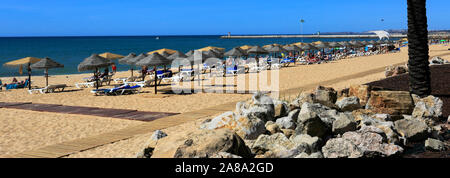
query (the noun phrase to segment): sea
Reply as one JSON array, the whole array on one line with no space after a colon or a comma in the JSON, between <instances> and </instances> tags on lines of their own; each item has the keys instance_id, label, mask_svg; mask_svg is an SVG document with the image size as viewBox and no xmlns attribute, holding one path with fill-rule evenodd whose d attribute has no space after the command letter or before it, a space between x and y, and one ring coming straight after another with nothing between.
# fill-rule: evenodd
<instances>
[{"instance_id":1,"label":"sea","mask_svg":"<svg viewBox=\"0 0 450 178\"><path fill-rule=\"evenodd\" d=\"M49 75L60 75L86 73L90 71L80 72L77 69L78 64L94 53L99 54L107 52L124 55L125 56L132 52L137 54L144 53L164 48L172 49L184 52L191 50L199 49L208 46L213 46L225 48L226 50L245 45L264 45L277 43L278 44L290 44L298 42L307 42L322 41L326 42L337 41L362 40L379 40L377 39L357 39L335 38L272 38L250 39L221 39L220 36L108 36L96 37L91 36L87 37L4 37L0 38L0 71L0 77L23 76L27 75L25 66L22 76L17 68L3 66L4 63L14 60L26 57L34 57L41 58L48 57L64 65L64 68L52 69L49 70ZM117 71L125 71L131 69L128 65L117 64ZM33 70L31 75L44 75L44 70Z\"/></svg>"}]
</instances>

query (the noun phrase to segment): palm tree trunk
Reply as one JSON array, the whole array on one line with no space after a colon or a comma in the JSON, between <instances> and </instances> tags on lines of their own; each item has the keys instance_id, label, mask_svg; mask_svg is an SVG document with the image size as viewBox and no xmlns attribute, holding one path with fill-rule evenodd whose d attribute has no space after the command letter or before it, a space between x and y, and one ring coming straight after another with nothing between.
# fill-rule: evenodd
<instances>
[{"instance_id":1,"label":"palm tree trunk","mask_svg":"<svg viewBox=\"0 0 450 178\"><path fill-rule=\"evenodd\" d=\"M429 96L431 93L429 61L428 32L427 27L426 4L426 0L407 0L408 24L408 36L409 50L408 48L409 58L408 63L409 73L410 93L418 95L421 97Z\"/></svg>"}]
</instances>

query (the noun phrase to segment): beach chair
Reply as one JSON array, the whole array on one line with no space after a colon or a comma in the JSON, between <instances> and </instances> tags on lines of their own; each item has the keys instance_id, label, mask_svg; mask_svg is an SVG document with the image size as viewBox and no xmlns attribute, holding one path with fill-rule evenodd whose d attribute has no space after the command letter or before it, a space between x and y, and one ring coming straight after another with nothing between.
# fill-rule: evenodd
<instances>
[{"instance_id":1,"label":"beach chair","mask_svg":"<svg viewBox=\"0 0 450 178\"><path fill-rule=\"evenodd\" d=\"M63 92L64 90L64 89L68 86L64 84L60 84L58 85L50 85L46 87L42 88L37 88L29 90L28 89L29 94L33 94L33 92L37 92L42 94L49 93L53 93L58 90L59 92Z\"/></svg>"},{"instance_id":2,"label":"beach chair","mask_svg":"<svg viewBox=\"0 0 450 178\"><path fill-rule=\"evenodd\" d=\"M93 93L96 95L116 95L133 94L138 94L141 92L142 86L136 85L137 86L123 85L122 86L114 88L108 89L104 89L92 90L91 93Z\"/></svg>"},{"instance_id":3,"label":"beach chair","mask_svg":"<svg viewBox=\"0 0 450 178\"><path fill-rule=\"evenodd\" d=\"M77 83L75 84L76 88L80 89L81 88L88 88L92 87L92 88L96 86L96 82L94 81L92 82ZM101 87L101 83L99 81L99 83Z\"/></svg>"}]
</instances>

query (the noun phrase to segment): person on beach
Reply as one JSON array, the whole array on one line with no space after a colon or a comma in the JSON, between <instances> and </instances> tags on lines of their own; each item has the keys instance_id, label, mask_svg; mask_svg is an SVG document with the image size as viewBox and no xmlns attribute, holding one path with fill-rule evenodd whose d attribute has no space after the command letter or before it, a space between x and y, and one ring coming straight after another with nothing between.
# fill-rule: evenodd
<instances>
[{"instance_id":1,"label":"person on beach","mask_svg":"<svg viewBox=\"0 0 450 178\"><path fill-rule=\"evenodd\" d=\"M112 73L115 74L117 69L116 65L115 64L114 62L111 66L112 68Z\"/></svg>"},{"instance_id":2,"label":"person on beach","mask_svg":"<svg viewBox=\"0 0 450 178\"><path fill-rule=\"evenodd\" d=\"M11 83L17 83L18 81L15 77L13 78Z\"/></svg>"},{"instance_id":3,"label":"person on beach","mask_svg":"<svg viewBox=\"0 0 450 178\"><path fill-rule=\"evenodd\" d=\"M100 75L99 78L102 78L109 75L109 71L108 67L106 67L103 74Z\"/></svg>"}]
</instances>

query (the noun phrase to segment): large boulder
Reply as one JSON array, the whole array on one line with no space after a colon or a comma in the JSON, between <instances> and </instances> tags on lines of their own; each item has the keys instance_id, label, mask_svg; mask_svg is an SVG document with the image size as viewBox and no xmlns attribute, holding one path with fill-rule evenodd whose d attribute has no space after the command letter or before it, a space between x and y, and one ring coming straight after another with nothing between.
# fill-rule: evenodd
<instances>
[{"instance_id":1,"label":"large boulder","mask_svg":"<svg viewBox=\"0 0 450 178\"><path fill-rule=\"evenodd\" d=\"M251 119L257 118L260 119L265 122L269 121L273 121L275 118L275 107L272 98L260 92L256 92L252 97L252 99L246 102L238 102L236 105L236 109L235 114L245 116Z\"/></svg>"},{"instance_id":2,"label":"large boulder","mask_svg":"<svg viewBox=\"0 0 450 178\"><path fill-rule=\"evenodd\" d=\"M156 141L167 136L168 135L164 132L160 130L156 130L156 132L155 130L151 137L151 139Z\"/></svg>"},{"instance_id":3,"label":"large boulder","mask_svg":"<svg viewBox=\"0 0 450 178\"><path fill-rule=\"evenodd\" d=\"M427 150L436 151L442 151L446 150L446 148L444 142L434 139L430 138L425 141L425 147Z\"/></svg>"},{"instance_id":4,"label":"large boulder","mask_svg":"<svg viewBox=\"0 0 450 178\"><path fill-rule=\"evenodd\" d=\"M314 94L312 93L306 92L302 92L298 97L289 104L290 110L299 109L300 109L303 104L307 102L309 103L313 103L314 101Z\"/></svg>"},{"instance_id":5,"label":"large boulder","mask_svg":"<svg viewBox=\"0 0 450 178\"><path fill-rule=\"evenodd\" d=\"M315 91L314 94L314 101L315 103L319 103L328 107L335 108L335 104L337 99L337 90L336 92L333 88L329 87L318 86Z\"/></svg>"},{"instance_id":6,"label":"large boulder","mask_svg":"<svg viewBox=\"0 0 450 178\"><path fill-rule=\"evenodd\" d=\"M316 158L314 159L320 158L324 158L323 154L319 151L320 152L316 152L314 153L308 154L304 152L296 156L295 158L304 158L302 159L311 158Z\"/></svg>"},{"instance_id":7,"label":"large boulder","mask_svg":"<svg viewBox=\"0 0 450 178\"><path fill-rule=\"evenodd\" d=\"M282 117L284 118L280 118L276 120L276 124L282 129L295 129L296 127L296 125L294 121L291 117Z\"/></svg>"},{"instance_id":8,"label":"large boulder","mask_svg":"<svg viewBox=\"0 0 450 178\"><path fill-rule=\"evenodd\" d=\"M295 135L306 134L307 134L314 137L315 136L322 138L322 137L326 136L327 133L331 132L331 127L330 129L329 125L322 121L322 119L314 112L305 112L307 113L303 113L299 114L297 122L297 126L295 130Z\"/></svg>"},{"instance_id":9,"label":"large boulder","mask_svg":"<svg viewBox=\"0 0 450 178\"><path fill-rule=\"evenodd\" d=\"M153 152L152 158L203 158L212 157L222 152L224 152L246 158L250 158L253 156L250 149L246 146L244 141L236 134L228 129L206 130L198 129L195 130L177 133L172 134L159 140Z\"/></svg>"},{"instance_id":10,"label":"large boulder","mask_svg":"<svg viewBox=\"0 0 450 178\"><path fill-rule=\"evenodd\" d=\"M294 156L299 154L304 151L304 148L299 147L286 137L284 134L280 133L275 133L277 134L269 135L260 135L252 146L252 151L258 155L265 154L265 153L270 151L273 155L273 157L283 158L294 157ZM266 157L268 157L267 154Z\"/></svg>"},{"instance_id":11,"label":"large boulder","mask_svg":"<svg viewBox=\"0 0 450 178\"><path fill-rule=\"evenodd\" d=\"M359 98L355 96L351 96L353 97L345 97L340 99L336 102L336 106L342 111L351 111L359 109L363 108L362 107L360 104Z\"/></svg>"},{"instance_id":12,"label":"large boulder","mask_svg":"<svg viewBox=\"0 0 450 178\"><path fill-rule=\"evenodd\" d=\"M412 116L412 117L417 118L438 118L442 117L443 103L443 101L437 97L431 96L427 96L429 97L422 98L418 100L413 111Z\"/></svg>"},{"instance_id":13,"label":"large boulder","mask_svg":"<svg viewBox=\"0 0 450 178\"><path fill-rule=\"evenodd\" d=\"M274 117L277 118L284 117L288 115L289 111L289 107L287 102L285 101L284 101L273 99L274 107Z\"/></svg>"},{"instance_id":14,"label":"large boulder","mask_svg":"<svg viewBox=\"0 0 450 178\"><path fill-rule=\"evenodd\" d=\"M372 91L368 103L366 104L366 108L376 113L380 113L389 114L393 117L395 116L402 117L403 114L410 115L414 108L413 100L409 92L399 91Z\"/></svg>"},{"instance_id":15,"label":"large boulder","mask_svg":"<svg viewBox=\"0 0 450 178\"><path fill-rule=\"evenodd\" d=\"M366 85L352 85L354 86L350 86L349 91L349 96L354 96L358 97L361 105L364 106L365 106L370 96L371 89L370 86Z\"/></svg>"},{"instance_id":16,"label":"large boulder","mask_svg":"<svg viewBox=\"0 0 450 178\"><path fill-rule=\"evenodd\" d=\"M273 134L281 132L280 126L272 122L271 124L267 124L267 122L265 126L267 131L271 134Z\"/></svg>"},{"instance_id":17,"label":"large boulder","mask_svg":"<svg viewBox=\"0 0 450 178\"><path fill-rule=\"evenodd\" d=\"M394 122L395 128L395 130L404 138L409 141L421 141L425 140L428 136L430 131L430 129L426 123L425 121L417 119L404 119Z\"/></svg>"},{"instance_id":18,"label":"large boulder","mask_svg":"<svg viewBox=\"0 0 450 178\"><path fill-rule=\"evenodd\" d=\"M340 117L335 121L333 123L332 128L332 132L335 134L342 134L349 131L355 131L357 128L357 124L353 117L353 115L348 113L340 113Z\"/></svg>"},{"instance_id":19,"label":"large boulder","mask_svg":"<svg viewBox=\"0 0 450 178\"><path fill-rule=\"evenodd\" d=\"M395 67L391 65L392 66L387 66L385 69L385 77L389 77L393 76L395 68Z\"/></svg>"},{"instance_id":20,"label":"large boulder","mask_svg":"<svg viewBox=\"0 0 450 178\"><path fill-rule=\"evenodd\" d=\"M306 134L301 134L294 137L291 137L290 139L295 145L306 147L306 150L303 151L309 154L315 152L320 151L320 149L321 139L318 137L312 137Z\"/></svg>"},{"instance_id":21,"label":"large boulder","mask_svg":"<svg viewBox=\"0 0 450 178\"><path fill-rule=\"evenodd\" d=\"M324 147L322 147L322 152L326 158L348 158L371 157L387 157L397 155L403 152L403 148L394 144L389 144L385 143L385 138L379 134L381 131L374 127L368 127L356 132L347 132L343 134L341 138L335 138L328 140Z\"/></svg>"},{"instance_id":22,"label":"large boulder","mask_svg":"<svg viewBox=\"0 0 450 178\"><path fill-rule=\"evenodd\" d=\"M245 139L255 139L261 134L266 133L265 122L258 118L252 118L245 116L241 115L237 115L232 112L227 112L217 117L216 117L209 122L203 123L200 128L209 130L213 130L217 129L226 128L237 133L240 136Z\"/></svg>"}]
</instances>

